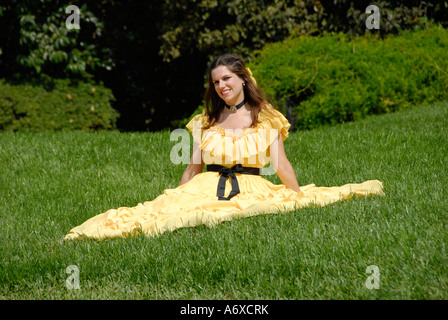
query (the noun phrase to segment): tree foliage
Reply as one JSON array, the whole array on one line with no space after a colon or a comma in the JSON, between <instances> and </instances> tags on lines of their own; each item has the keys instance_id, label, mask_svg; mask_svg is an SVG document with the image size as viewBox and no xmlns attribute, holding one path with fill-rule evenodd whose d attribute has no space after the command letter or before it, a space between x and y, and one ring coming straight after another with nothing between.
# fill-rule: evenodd
<instances>
[{"instance_id":1,"label":"tree foliage","mask_svg":"<svg viewBox=\"0 0 448 320\"><path fill-rule=\"evenodd\" d=\"M280 41L288 37L294 37L302 35L321 35L342 32L353 36L364 34L367 30L365 23L367 17L366 8L373 3L378 6L382 15L382 24L378 33L382 35L398 33L402 30L413 28L426 23L429 17L434 16L434 11L439 15L443 9L448 9L446 1L442 8L439 4L435 5L428 1L383 1L360 0L356 1L348 0L324 0L320 1L310 0L264 0L260 1L246 0L215 1L205 0L179 0L175 1L164 0L164 10L170 23L164 25L160 53L165 61L169 62L179 57L200 52L210 56L215 56L221 54L225 51L234 51L250 59L254 50L259 49L268 43Z\"/></svg>"},{"instance_id":2,"label":"tree foliage","mask_svg":"<svg viewBox=\"0 0 448 320\"><path fill-rule=\"evenodd\" d=\"M169 126L174 120L185 118L202 102L205 69L212 58L226 52L237 53L250 62L256 50L263 48L266 44L301 35L320 35L341 32L353 36L365 33L366 6L376 3L382 11L381 29L376 31L380 36L426 25L428 21L447 22L448 1L390 1L382 0L371 3L366 0L231 0L227 1L207 0L123 0L89 1L85 0L64 2L60 0L3 0L0 5L0 78L24 81L37 80L44 75L54 78L66 78L103 83L112 90L115 97L114 106L121 115L117 125L124 130L157 130ZM68 15L65 10L71 3L81 9L80 30L66 28L65 22Z\"/></svg>"},{"instance_id":3,"label":"tree foliage","mask_svg":"<svg viewBox=\"0 0 448 320\"><path fill-rule=\"evenodd\" d=\"M291 35L315 33L319 31L318 22L322 17L322 5L314 5L314 1L284 1L280 0L268 1L237 0L225 1L210 1L206 0L192 1L185 0L177 1L164 0L165 10L168 14L167 18L173 22L166 26L161 37L162 41L160 52L165 61L171 61L181 56L199 52L209 55L218 55L225 51L233 51L250 58L252 50L258 49L268 42L279 41Z\"/></svg>"},{"instance_id":4,"label":"tree foliage","mask_svg":"<svg viewBox=\"0 0 448 320\"><path fill-rule=\"evenodd\" d=\"M9 50L4 59L9 62L15 62L15 65L10 65L9 71L23 71L23 67L28 70L34 69L33 77L37 74L43 73L58 77L91 77L96 68L112 69L113 61L108 53L108 49L100 47L97 38L101 36L104 26L102 22L83 4L80 8L82 13L80 17L83 28L79 30L66 28L65 22L68 15L65 10L68 4L58 0L21 1L11 0L2 6L3 12L6 16L4 22L10 22L6 25L1 26L8 32L2 37L2 41Z\"/></svg>"}]
</instances>

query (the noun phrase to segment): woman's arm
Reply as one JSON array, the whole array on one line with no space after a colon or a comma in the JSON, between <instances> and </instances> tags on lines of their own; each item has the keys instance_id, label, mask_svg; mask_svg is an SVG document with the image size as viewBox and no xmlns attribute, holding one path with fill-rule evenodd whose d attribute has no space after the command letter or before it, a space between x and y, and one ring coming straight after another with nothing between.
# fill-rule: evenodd
<instances>
[{"instance_id":1,"label":"woman's arm","mask_svg":"<svg viewBox=\"0 0 448 320\"><path fill-rule=\"evenodd\" d=\"M202 156L202 152L197 143L195 142L194 141L193 152L190 161L183 174L179 184L180 185L184 184L188 182L197 174L202 172L205 164L203 161Z\"/></svg>"},{"instance_id":2,"label":"woman's arm","mask_svg":"<svg viewBox=\"0 0 448 320\"><path fill-rule=\"evenodd\" d=\"M281 133L271 146L271 153L270 151L272 161L277 174L285 186L297 192L300 192L299 184L298 184L296 176L292 166L287 158L284 148L283 139Z\"/></svg>"}]
</instances>

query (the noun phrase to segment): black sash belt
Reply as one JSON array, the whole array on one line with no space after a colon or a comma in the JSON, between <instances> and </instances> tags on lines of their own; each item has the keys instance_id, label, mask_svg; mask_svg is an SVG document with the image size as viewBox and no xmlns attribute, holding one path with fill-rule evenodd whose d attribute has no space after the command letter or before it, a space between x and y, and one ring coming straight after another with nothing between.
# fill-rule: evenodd
<instances>
[{"instance_id":1,"label":"black sash belt","mask_svg":"<svg viewBox=\"0 0 448 320\"><path fill-rule=\"evenodd\" d=\"M240 193L239 186L235 173L258 175L262 174L261 173L261 169L252 167L243 167L240 163L230 168L224 166L218 165L207 165L207 171L212 171L220 173L220 178L218 184L217 191L217 195L219 200L230 200L234 196ZM226 181L230 176L232 189L228 197L224 197Z\"/></svg>"}]
</instances>

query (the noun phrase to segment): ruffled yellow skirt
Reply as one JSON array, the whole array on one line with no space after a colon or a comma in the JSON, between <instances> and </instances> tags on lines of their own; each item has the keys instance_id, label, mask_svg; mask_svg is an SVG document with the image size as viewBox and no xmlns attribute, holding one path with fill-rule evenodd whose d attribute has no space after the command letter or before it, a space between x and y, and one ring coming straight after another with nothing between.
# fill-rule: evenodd
<instances>
[{"instance_id":1,"label":"ruffled yellow skirt","mask_svg":"<svg viewBox=\"0 0 448 320\"><path fill-rule=\"evenodd\" d=\"M241 192L228 201L217 199L216 190L220 174L216 172L204 172L197 175L187 183L174 189L167 189L160 195L152 201L141 203L134 207L123 207L116 209L111 209L88 220L73 229L65 236L64 240L72 240L84 238L103 239L128 236L141 233L151 236L160 235L167 231L172 231L184 227L192 227L200 225L206 225L211 226L234 219L291 210L311 205L317 205L324 206L354 195L362 196L377 195L384 195L381 182L377 180L371 180L356 184L349 184L333 187L317 187L313 184L302 186L298 193L282 185L276 185L260 176L241 174L236 174ZM231 191L230 178L226 182L226 195Z\"/></svg>"}]
</instances>

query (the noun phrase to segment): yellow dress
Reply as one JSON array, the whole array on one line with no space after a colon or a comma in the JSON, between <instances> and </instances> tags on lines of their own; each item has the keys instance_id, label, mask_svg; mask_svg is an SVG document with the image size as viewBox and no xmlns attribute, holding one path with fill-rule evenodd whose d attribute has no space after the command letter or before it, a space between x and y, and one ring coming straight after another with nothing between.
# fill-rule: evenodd
<instances>
[{"instance_id":1,"label":"yellow dress","mask_svg":"<svg viewBox=\"0 0 448 320\"><path fill-rule=\"evenodd\" d=\"M187 183L172 189L166 189L154 200L141 203L134 207L123 207L112 209L93 217L71 230L63 239L70 240L79 239L84 237L98 239L121 237L143 233L149 236L154 236L181 228L202 225L211 226L234 219L291 210L313 204L323 206L343 199L355 194L359 196L384 195L381 182L377 180L370 180L362 183L331 187L317 187L313 184L300 186L301 192L296 192L282 185L275 185L261 175L235 174L241 192L229 200L218 200L217 187L220 176L218 172L207 171L196 175ZM290 126L287 120L279 111L272 109L260 111L258 126L234 132L214 126L206 130L201 128L207 121L204 115L197 115L186 125L200 147L206 164L218 164L230 167L239 163L246 167L264 168L270 161L270 146L280 134L283 139L287 139ZM232 188L230 178L226 180L225 191L227 196Z\"/></svg>"}]
</instances>

